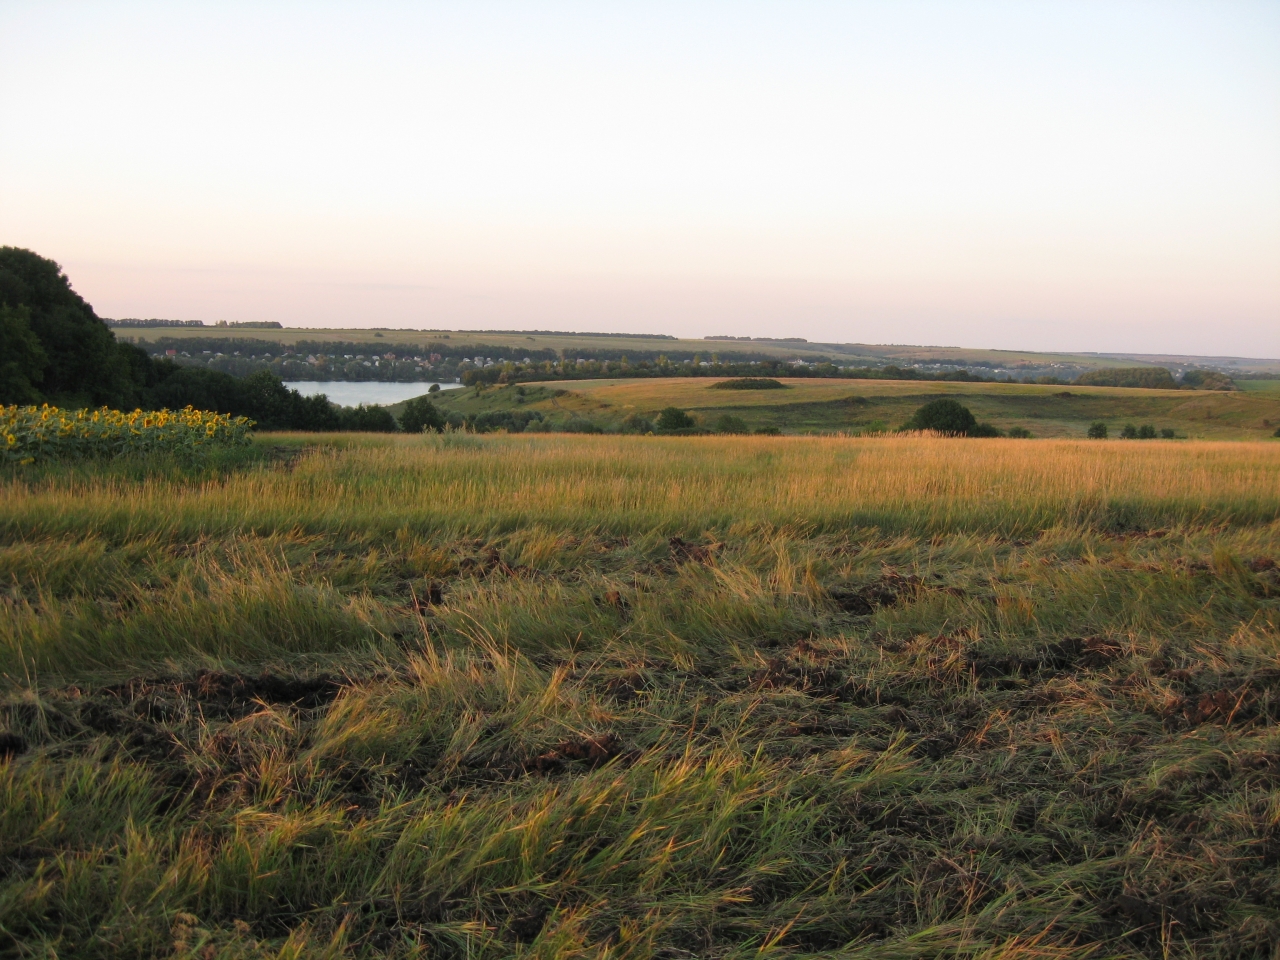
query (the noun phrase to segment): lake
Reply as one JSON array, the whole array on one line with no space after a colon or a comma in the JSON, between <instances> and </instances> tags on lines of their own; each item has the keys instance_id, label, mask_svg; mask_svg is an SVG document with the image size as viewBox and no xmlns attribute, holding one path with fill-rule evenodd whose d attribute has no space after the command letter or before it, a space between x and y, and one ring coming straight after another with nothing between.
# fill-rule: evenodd
<instances>
[{"instance_id":1,"label":"lake","mask_svg":"<svg viewBox=\"0 0 1280 960\"><path fill-rule=\"evenodd\" d=\"M367 381L286 381L283 385L306 396L325 394L329 400L343 406L355 406L359 404L389 405L427 394L432 382L416 382L410 383ZM458 389L462 385L451 383L440 383L441 390Z\"/></svg>"}]
</instances>

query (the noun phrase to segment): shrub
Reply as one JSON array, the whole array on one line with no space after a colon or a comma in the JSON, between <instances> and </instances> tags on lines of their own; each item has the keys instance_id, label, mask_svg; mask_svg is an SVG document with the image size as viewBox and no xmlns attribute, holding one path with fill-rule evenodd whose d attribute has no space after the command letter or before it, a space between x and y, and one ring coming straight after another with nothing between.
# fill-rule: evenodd
<instances>
[{"instance_id":1,"label":"shrub","mask_svg":"<svg viewBox=\"0 0 1280 960\"><path fill-rule=\"evenodd\" d=\"M395 432L400 428L395 418L387 408L382 406L361 404L355 407L342 407L338 409L339 429L345 431L372 432Z\"/></svg>"},{"instance_id":2,"label":"shrub","mask_svg":"<svg viewBox=\"0 0 1280 960\"><path fill-rule=\"evenodd\" d=\"M695 426L695 420L687 413L673 405L661 411L656 422L657 428L663 431L671 432L690 429Z\"/></svg>"},{"instance_id":3,"label":"shrub","mask_svg":"<svg viewBox=\"0 0 1280 960\"><path fill-rule=\"evenodd\" d=\"M1087 436L1091 439L1106 439L1108 436L1108 429L1106 423L1101 421L1095 421L1088 429Z\"/></svg>"},{"instance_id":4,"label":"shrub","mask_svg":"<svg viewBox=\"0 0 1280 960\"><path fill-rule=\"evenodd\" d=\"M777 380L769 378L744 377L725 380L711 384L711 389L746 390L763 390L788 389L788 387Z\"/></svg>"},{"instance_id":5,"label":"shrub","mask_svg":"<svg viewBox=\"0 0 1280 960\"><path fill-rule=\"evenodd\" d=\"M979 422L975 426L968 434L968 436L984 438L999 437L1004 436L1003 432L991 424L984 422Z\"/></svg>"},{"instance_id":6,"label":"shrub","mask_svg":"<svg viewBox=\"0 0 1280 960\"><path fill-rule=\"evenodd\" d=\"M1007 431L1007 436L1011 438L1031 438L1033 435L1026 427L1012 427Z\"/></svg>"},{"instance_id":7,"label":"shrub","mask_svg":"<svg viewBox=\"0 0 1280 960\"><path fill-rule=\"evenodd\" d=\"M1273 435L1274 437L1279 438L1280 438L1280 428L1277 428L1277 429Z\"/></svg>"},{"instance_id":8,"label":"shrub","mask_svg":"<svg viewBox=\"0 0 1280 960\"><path fill-rule=\"evenodd\" d=\"M428 393L436 393L440 392L441 388L439 383L432 383L428 389Z\"/></svg>"},{"instance_id":9,"label":"shrub","mask_svg":"<svg viewBox=\"0 0 1280 960\"><path fill-rule=\"evenodd\" d=\"M1138 439L1154 439L1157 435L1156 427L1150 424L1143 424L1138 431Z\"/></svg>"},{"instance_id":10,"label":"shrub","mask_svg":"<svg viewBox=\"0 0 1280 960\"><path fill-rule=\"evenodd\" d=\"M910 420L903 425L902 430L928 430L955 436L964 436L973 435L978 428L976 420L970 410L953 399L941 398L929 402L918 409Z\"/></svg>"},{"instance_id":11,"label":"shrub","mask_svg":"<svg viewBox=\"0 0 1280 960\"><path fill-rule=\"evenodd\" d=\"M645 434L654 432L654 425L651 421L636 414L631 414L622 422L621 429L623 433L632 434Z\"/></svg>"},{"instance_id":12,"label":"shrub","mask_svg":"<svg viewBox=\"0 0 1280 960\"><path fill-rule=\"evenodd\" d=\"M495 411L482 413L469 418L467 422L468 428L478 433L482 433L505 430L511 433L525 432L532 424L543 420L542 413L535 411L518 410L516 411Z\"/></svg>"},{"instance_id":13,"label":"shrub","mask_svg":"<svg viewBox=\"0 0 1280 960\"><path fill-rule=\"evenodd\" d=\"M1175 438L1175 431L1170 428L1165 428L1160 431L1161 437L1165 439L1171 439Z\"/></svg>"},{"instance_id":14,"label":"shrub","mask_svg":"<svg viewBox=\"0 0 1280 960\"><path fill-rule=\"evenodd\" d=\"M748 426L741 418L728 414L724 414L717 419L714 425L714 429L717 433L728 434L746 434L750 432Z\"/></svg>"},{"instance_id":15,"label":"shrub","mask_svg":"<svg viewBox=\"0 0 1280 960\"><path fill-rule=\"evenodd\" d=\"M761 435L776 436L781 435L781 430L776 426L769 425L757 427L753 432L757 435Z\"/></svg>"},{"instance_id":16,"label":"shrub","mask_svg":"<svg viewBox=\"0 0 1280 960\"><path fill-rule=\"evenodd\" d=\"M1134 439L1138 437L1138 432L1136 427L1132 424L1127 424L1123 427L1120 436L1125 439Z\"/></svg>"},{"instance_id":17,"label":"shrub","mask_svg":"<svg viewBox=\"0 0 1280 960\"><path fill-rule=\"evenodd\" d=\"M563 432L569 433L590 434L599 434L604 432L600 426L589 420L574 414L568 420L561 424L559 429Z\"/></svg>"},{"instance_id":18,"label":"shrub","mask_svg":"<svg viewBox=\"0 0 1280 960\"><path fill-rule=\"evenodd\" d=\"M425 397L417 397L409 400L405 405L400 417L400 426L407 433L419 433L427 431L441 432L444 428L446 422L439 410Z\"/></svg>"}]
</instances>

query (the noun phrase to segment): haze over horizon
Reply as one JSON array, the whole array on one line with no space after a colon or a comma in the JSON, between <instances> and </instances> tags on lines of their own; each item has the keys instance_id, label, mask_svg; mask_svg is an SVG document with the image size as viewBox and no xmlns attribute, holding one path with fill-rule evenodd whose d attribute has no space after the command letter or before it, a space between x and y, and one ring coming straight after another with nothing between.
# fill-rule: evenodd
<instances>
[{"instance_id":1,"label":"haze over horizon","mask_svg":"<svg viewBox=\"0 0 1280 960\"><path fill-rule=\"evenodd\" d=\"M544 329L788 337L834 342L908 343L1037 350L1280 357L1280 3L702 3L631 6L475 4L77 4L0 2L0 241L56 259L101 316L280 321L291 326Z\"/></svg>"}]
</instances>

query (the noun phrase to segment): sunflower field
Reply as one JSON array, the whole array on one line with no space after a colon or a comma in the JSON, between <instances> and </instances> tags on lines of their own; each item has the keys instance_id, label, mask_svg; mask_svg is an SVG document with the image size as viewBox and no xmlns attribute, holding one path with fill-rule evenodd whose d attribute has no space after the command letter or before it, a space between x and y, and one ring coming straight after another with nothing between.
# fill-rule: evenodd
<instances>
[{"instance_id":1,"label":"sunflower field","mask_svg":"<svg viewBox=\"0 0 1280 960\"><path fill-rule=\"evenodd\" d=\"M102 456L151 451L198 451L213 445L243 445L250 443L249 432L254 422L247 418L196 410L189 406L179 411L121 411L108 408L69 410L46 406L0 406L0 462L28 463L51 459Z\"/></svg>"}]
</instances>

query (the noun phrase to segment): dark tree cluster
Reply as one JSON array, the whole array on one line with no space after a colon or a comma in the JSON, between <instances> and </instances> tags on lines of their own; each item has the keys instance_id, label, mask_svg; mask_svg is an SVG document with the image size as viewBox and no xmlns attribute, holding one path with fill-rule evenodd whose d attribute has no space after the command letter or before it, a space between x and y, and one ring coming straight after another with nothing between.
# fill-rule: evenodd
<instances>
[{"instance_id":1,"label":"dark tree cluster","mask_svg":"<svg viewBox=\"0 0 1280 960\"><path fill-rule=\"evenodd\" d=\"M1232 378L1218 371L1197 369L1189 370L1183 373L1180 381L1174 379L1172 372L1163 367L1141 367L1104 369L1090 371L1080 375L1074 382L1079 385L1158 389L1185 389L1223 391L1235 391L1239 388Z\"/></svg>"},{"instance_id":2,"label":"dark tree cluster","mask_svg":"<svg viewBox=\"0 0 1280 960\"><path fill-rule=\"evenodd\" d=\"M240 378L211 369L180 365L168 359L154 358L137 346L117 341L111 330L73 289L57 264L30 251L7 246L0 249L0 404L49 404L72 408L107 406L120 409L194 408L252 418L261 429L391 431L402 428L390 411L378 406L337 407L322 396L305 397L287 388L269 369ZM445 423L429 400L414 401L406 430L442 429Z\"/></svg>"},{"instance_id":3,"label":"dark tree cluster","mask_svg":"<svg viewBox=\"0 0 1280 960\"><path fill-rule=\"evenodd\" d=\"M954 399L946 398L939 398L920 407L901 429L905 431L932 431L949 436L992 437L1002 436L1001 432L989 424L978 422L970 410Z\"/></svg>"},{"instance_id":4,"label":"dark tree cluster","mask_svg":"<svg viewBox=\"0 0 1280 960\"><path fill-rule=\"evenodd\" d=\"M0 401L11 403L57 402L66 406L108 405L130 409L143 403L152 375L150 358L141 349L117 342L110 329L99 319L86 301L74 292L58 265L29 251L12 247L0 247Z\"/></svg>"}]
</instances>

